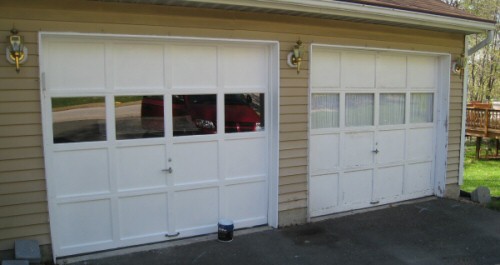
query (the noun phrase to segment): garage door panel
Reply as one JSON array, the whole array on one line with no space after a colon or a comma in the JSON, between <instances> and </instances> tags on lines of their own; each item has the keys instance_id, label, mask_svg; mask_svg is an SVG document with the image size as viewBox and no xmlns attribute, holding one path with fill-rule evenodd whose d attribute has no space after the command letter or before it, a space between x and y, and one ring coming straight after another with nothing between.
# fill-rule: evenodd
<instances>
[{"instance_id":1,"label":"garage door panel","mask_svg":"<svg viewBox=\"0 0 500 265\"><path fill-rule=\"evenodd\" d=\"M343 52L342 55L341 73L342 87L349 88L375 88L375 56L373 53L351 52Z\"/></svg>"},{"instance_id":2,"label":"garage door panel","mask_svg":"<svg viewBox=\"0 0 500 265\"><path fill-rule=\"evenodd\" d=\"M163 47L162 45L140 44L125 44L115 43L113 46L113 76L115 89L145 89L164 88L164 60Z\"/></svg>"},{"instance_id":3,"label":"garage door panel","mask_svg":"<svg viewBox=\"0 0 500 265\"><path fill-rule=\"evenodd\" d=\"M266 181L261 181L227 186L225 196L226 213L220 217L233 220L235 224L235 228L251 225L258 225L265 224L267 221L268 200L267 196L259 196L256 194L266 194L268 186Z\"/></svg>"},{"instance_id":4,"label":"garage door panel","mask_svg":"<svg viewBox=\"0 0 500 265\"><path fill-rule=\"evenodd\" d=\"M311 73L311 84L313 88L317 88L331 89L340 87L340 52L338 52L327 50L315 49L313 54L314 58L311 62L311 69L314 69Z\"/></svg>"},{"instance_id":5,"label":"garage door panel","mask_svg":"<svg viewBox=\"0 0 500 265\"><path fill-rule=\"evenodd\" d=\"M117 158L117 168L118 190L121 191L138 189L151 188L165 187L167 183L167 176L166 172L162 171L165 167L166 160L165 147L161 145L155 146L143 146L123 147L117 148L116 154ZM148 159L140 159L146 157ZM140 160L140 164L136 162Z\"/></svg>"},{"instance_id":6,"label":"garage door panel","mask_svg":"<svg viewBox=\"0 0 500 265\"><path fill-rule=\"evenodd\" d=\"M173 151L172 160L170 164L173 170L173 174L175 181L175 185L215 181L218 179L218 157L219 149L217 141L210 141L208 142L182 143L175 143L173 146Z\"/></svg>"},{"instance_id":7,"label":"garage door panel","mask_svg":"<svg viewBox=\"0 0 500 265\"><path fill-rule=\"evenodd\" d=\"M344 205L350 205L367 204L371 201L372 193L372 180L373 170L365 170L361 171L346 172L340 176L340 181L341 203Z\"/></svg>"},{"instance_id":8,"label":"garage door panel","mask_svg":"<svg viewBox=\"0 0 500 265\"><path fill-rule=\"evenodd\" d=\"M377 150L379 151L376 156L378 164L401 163L405 161L405 137L406 133L405 130L391 130L389 131L379 131L377 135Z\"/></svg>"},{"instance_id":9,"label":"garage door panel","mask_svg":"<svg viewBox=\"0 0 500 265\"><path fill-rule=\"evenodd\" d=\"M112 232L113 230L111 214L111 204L109 200L96 200L92 201L62 204L58 206L58 220L57 225L61 248L72 248L81 246L101 244L112 241L113 239Z\"/></svg>"},{"instance_id":10,"label":"garage door panel","mask_svg":"<svg viewBox=\"0 0 500 265\"><path fill-rule=\"evenodd\" d=\"M107 193L110 191L110 185L109 172L103 169L108 169L109 158L107 149L87 149L89 150L65 151L55 152L53 158L54 164L54 174L55 178L53 183L55 184L58 197L73 196L87 195Z\"/></svg>"},{"instance_id":11,"label":"garage door panel","mask_svg":"<svg viewBox=\"0 0 500 265\"><path fill-rule=\"evenodd\" d=\"M338 151L340 147L340 134L327 134L323 135L311 135L310 146L310 170L313 172L320 172L338 169L339 163L339 155Z\"/></svg>"},{"instance_id":12,"label":"garage door panel","mask_svg":"<svg viewBox=\"0 0 500 265\"><path fill-rule=\"evenodd\" d=\"M262 154L266 152L266 138L257 138L255 139L250 139L228 140L224 141L225 169L226 179L242 178L256 176L262 176L266 175L267 167L266 156Z\"/></svg>"},{"instance_id":13,"label":"garage door panel","mask_svg":"<svg viewBox=\"0 0 500 265\"><path fill-rule=\"evenodd\" d=\"M344 166L348 168L368 166L373 164L374 132L357 132L353 133L346 133L343 138L343 146L342 144Z\"/></svg>"},{"instance_id":14,"label":"garage door panel","mask_svg":"<svg viewBox=\"0 0 500 265\"><path fill-rule=\"evenodd\" d=\"M430 190L431 185L432 167L432 162L422 163L412 164L408 165L407 174L405 180L405 194L409 194L422 192Z\"/></svg>"},{"instance_id":15,"label":"garage door panel","mask_svg":"<svg viewBox=\"0 0 500 265\"><path fill-rule=\"evenodd\" d=\"M221 61L222 65L222 80L224 88L230 88L232 92L246 92L250 89L254 92L266 92L268 85L267 73L268 69L267 48L237 47L225 47L221 49L222 55Z\"/></svg>"},{"instance_id":16,"label":"garage door panel","mask_svg":"<svg viewBox=\"0 0 500 265\"><path fill-rule=\"evenodd\" d=\"M377 172L374 177L374 181L373 194L374 199L378 201L387 200L393 200L397 198L402 195L403 191L404 170L404 166L397 166L391 167L379 168Z\"/></svg>"},{"instance_id":17,"label":"garage door panel","mask_svg":"<svg viewBox=\"0 0 500 265\"><path fill-rule=\"evenodd\" d=\"M215 188L207 188L175 192L175 228L177 232L185 230L196 229L206 227L215 227L219 217L219 190L216 186Z\"/></svg>"},{"instance_id":18,"label":"garage door panel","mask_svg":"<svg viewBox=\"0 0 500 265\"><path fill-rule=\"evenodd\" d=\"M167 228L167 198L166 194L151 194L153 195L148 195L125 197L119 199L120 239L123 240L166 234Z\"/></svg>"},{"instance_id":19,"label":"garage door panel","mask_svg":"<svg viewBox=\"0 0 500 265\"><path fill-rule=\"evenodd\" d=\"M406 80L407 82L406 73L407 63L406 56L386 55L378 55L377 58L377 71L376 76L377 88L397 88L401 89L406 87Z\"/></svg>"},{"instance_id":20,"label":"garage door panel","mask_svg":"<svg viewBox=\"0 0 500 265\"><path fill-rule=\"evenodd\" d=\"M103 89L106 87L105 67L105 44L102 42L87 42L83 40L76 41L58 40L54 40L48 45L44 46L44 58L48 58L43 66L46 73L46 86L48 90L64 90L68 91L82 89L90 90ZM68 61L71 61L71 67L68 67Z\"/></svg>"},{"instance_id":21,"label":"garage door panel","mask_svg":"<svg viewBox=\"0 0 500 265\"><path fill-rule=\"evenodd\" d=\"M423 88L432 89L436 87L436 80L437 66L435 57L423 56L413 56L408 58L408 87L412 89L419 88Z\"/></svg>"},{"instance_id":22,"label":"garage door panel","mask_svg":"<svg viewBox=\"0 0 500 265\"><path fill-rule=\"evenodd\" d=\"M172 73L172 88L176 89L189 88L198 88L215 89L217 86L217 47L205 46L183 45L185 46L175 46L171 47L170 63L169 63Z\"/></svg>"},{"instance_id":23,"label":"garage door panel","mask_svg":"<svg viewBox=\"0 0 500 265\"><path fill-rule=\"evenodd\" d=\"M408 160L433 160L433 142L434 128L412 128L409 132L407 144L408 146Z\"/></svg>"},{"instance_id":24,"label":"garage door panel","mask_svg":"<svg viewBox=\"0 0 500 265\"><path fill-rule=\"evenodd\" d=\"M309 186L310 192L310 201L311 208L310 210L313 215L320 214L326 214L332 212L332 208L338 205L338 199L339 187L338 183L339 179L339 174L328 174L326 175L319 175L311 177Z\"/></svg>"}]
</instances>

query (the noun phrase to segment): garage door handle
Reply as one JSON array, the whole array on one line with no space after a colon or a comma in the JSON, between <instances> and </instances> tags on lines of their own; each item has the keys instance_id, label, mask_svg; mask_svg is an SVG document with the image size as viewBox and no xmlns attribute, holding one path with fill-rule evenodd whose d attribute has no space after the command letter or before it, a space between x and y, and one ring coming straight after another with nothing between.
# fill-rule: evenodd
<instances>
[{"instance_id":1,"label":"garage door handle","mask_svg":"<svg viewBox=\"0 0 500 265\"><path fill-rule=\"evenodd\" d=\"M378 154L380 152L378 151L380 150L376 149L372 151L373 153Z\"/></svg>"},{"instance_id":2,"label":"garage door handle","mask_svg":"<svg viewBox=\"0 0 500 265\"><path fill-rule=\"evenodd\" d=\"M169 169L163 169L162 171L172 174L170 173L173 173L173 171L172 167L167 168Z\"/></svg>"},{"instance_id":3,"label":"garage door handle","mask_svg":"<svg viewBox=\"0 0 500 265\"><path fill-rule=\"evenodd\" d=\"M164 236L170 238L179 236L181 234L178 232L174 234L167 234Z\"/></svg>"}]
</instances>

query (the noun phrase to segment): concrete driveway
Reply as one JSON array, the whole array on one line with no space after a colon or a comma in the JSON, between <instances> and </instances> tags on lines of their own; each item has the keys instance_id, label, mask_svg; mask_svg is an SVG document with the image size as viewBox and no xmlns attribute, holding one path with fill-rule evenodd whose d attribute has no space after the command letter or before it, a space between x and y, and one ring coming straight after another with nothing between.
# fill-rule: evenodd
<instances>
[{"instance_id":1,"label":"concrete driveway","mask_svg":"<svg viewBox=\"0 0 500 265\"><path fill-rule=\"evenodd\" d=\"M154 265L159 264L232 264L260 264L284 264L288 265L323 264L456 264L500 264L500 213L472 204L443 199L436 199L423 202L401 205L384 209L331 219L304 225L246 234L237 233L232 242L226 243L216 242L214 234L210 240L179 246L146 250L112 257L93 259L97 256L86 256L86 260L69 264L97 264L101 265L134 264Z\"/></svg>"}]
</instances>

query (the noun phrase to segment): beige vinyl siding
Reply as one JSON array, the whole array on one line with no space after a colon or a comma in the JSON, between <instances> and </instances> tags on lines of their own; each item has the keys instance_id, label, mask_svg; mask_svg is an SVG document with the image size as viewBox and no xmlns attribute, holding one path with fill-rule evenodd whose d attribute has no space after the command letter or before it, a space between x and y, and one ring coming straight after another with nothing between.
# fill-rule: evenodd
<instances>
[{"instance_id":1,"label":"beige vinyl siding","mask_svg":"<svg viewBox=\"0 0 500 265\"><path fill-rule=\"evenodd\" d=\"M450 83L450 94L449 111L448 128L449 132L448 137L448 148L446 186L446 196L456 198L459 196L459 188L458 184L460 160L460 146L462 123L463 85L463 77L452 73ZM464 52L453 52L451 56L453 60L459 57ZM463 41L456 44L458 48L464 49L464 41Z\"/></svg>"},{"instance_id":2,"label":"beige vinyl siding","mask_svg":"<svg viewBox=\"0 0 500 265\"><path fill-rule=\"evenodd\" d=\"M29 60L23 67L20 73L16 73L15 69L5 59L5 41L10 33L10 27L2 26L0 30L1 36L0 59L0 250L13 248L13 240L27 238L37 239L42 244L50 244L48 211L44 167L42 140L38 60L38 34L36 30L22 32L29 51Z\"/></svg>"},{"instance_id":3,"label":"beige vinyl siding","mask_svg":"<svg viewBox=\"0 0 500 265\"><path fill-rule=\"evenodd\" d=\"M464 36L459 34L338 21L289 16L159 6L72 0L56 1L0 0L0 56L5 57L5 41L13 24L25 36L29 53L28 63L22 66L19 75L4 59L0 60L0 180L0 249L10 249L14 238L30 237L38 239L44 244L50 243L43 163L38 58L38 31L174 36L269 40L280 42L280 68L279 219L279 226L307 221L308 123L309 56L306 50L300 75L286 64L286 56L299 37L307 48L313 43L452 53L452 59L462 53ZM449 156L447 182L449 187L457 186L458 178L462 92L462 82L458 76L453 75L451 79Z\"/></svg>"}]
</instances>

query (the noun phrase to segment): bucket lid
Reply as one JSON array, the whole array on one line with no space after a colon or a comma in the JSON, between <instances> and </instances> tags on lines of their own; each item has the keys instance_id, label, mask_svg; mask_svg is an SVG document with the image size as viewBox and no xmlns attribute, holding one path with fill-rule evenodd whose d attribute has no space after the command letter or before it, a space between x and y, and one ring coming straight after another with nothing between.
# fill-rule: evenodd
<instances>
[{"instance_id":1,"label":"bucket lid","mask_svg":"<svg viewBox=\"0 0 500 265\"><path fill-rule=\"evenodd\" d=\"M233 225L233 221L228 219L220 219L219 222L220 225Z\"/></svg>"}]
</instances>

